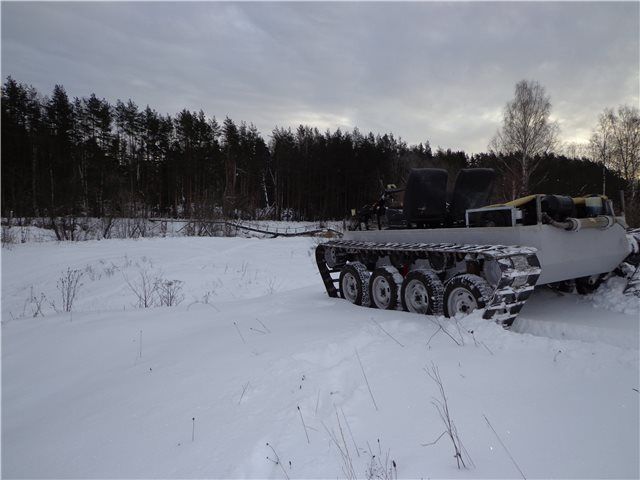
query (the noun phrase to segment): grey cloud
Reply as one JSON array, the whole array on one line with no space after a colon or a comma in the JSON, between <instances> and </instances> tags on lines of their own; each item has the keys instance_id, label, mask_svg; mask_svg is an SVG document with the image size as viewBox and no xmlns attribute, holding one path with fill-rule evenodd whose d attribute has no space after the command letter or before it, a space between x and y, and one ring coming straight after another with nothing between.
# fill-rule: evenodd
<instances>
[{"instance_id":1,"label":"grey cloud","mask_svg":"<svg viewBox=\"0 0 640 480\"><path fill-rule=\"evenodd\" d=\"M566 139L585 139L603 108L624 103L638 104L639 6L635 3L77 3L2 3L2 73L31 84L47 94L56 82L64 84L71 96L86 96L93 92L110 100L131 98L141 106L148 104L164 113L174 113L182 108L203 109L208 115L253 121L266 136L275 125L295 127L300 121L322 128L359 127L361 131L392 132L412 143L428 140L443 147L482 151L498 126L501 111L518 79L536 79L547 88Z\"/></svg>"}]
</instances>

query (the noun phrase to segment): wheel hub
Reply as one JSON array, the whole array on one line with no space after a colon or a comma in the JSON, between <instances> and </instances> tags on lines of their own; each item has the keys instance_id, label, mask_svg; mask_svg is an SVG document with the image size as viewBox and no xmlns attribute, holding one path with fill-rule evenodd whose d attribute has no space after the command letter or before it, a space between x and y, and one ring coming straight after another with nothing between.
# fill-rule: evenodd
<instances>
[{"instance_id":1,"label":"wheel hub","mask_svg":"<svg viewBox=\"0 0 640 480\"><path fill-rule=\"evenodd\" d=\"M478 308L477 301L471 292L465 288L459 287L453 290L449 296L447 303L448 310L452 316L456 316L458 314L467 315Z\"/></svg>"},{"instance_id":2,"label":"wheel hub","mask_svg":"<svg viewBox=\"0 0 640 480\"><path fill-rule=\"evenodd\" d=\"M391 290L390 286L388 282L385 278L381 276L377 276L373 281L373 285L372 290L375 304L379 307L384 309L389 306L391 299Z\"/></svg>"},{"instance_id":3,"label":"wheel hub","mask_svg":"<svg viewBox=\"0 0 640 480\"><path fill-rule=\"evenodd\" d=\"M418 313L426 313L429 305L428 293L424 285L419 280L411 280L407 286L405 299L408 308L411 312Z\"/></svg>"},{"instance_id":4,"label":"wheel hub","mask_svg":"<svg viewBox=\"0 0 640 480\"><path fill-rule=\"evenodd\" d=\"M346 273L343 279L343 283L342 287L343 293L346 299L354 304L357 296L357 283L355 277L350 273Z\"/></svg>"}]
</instances>

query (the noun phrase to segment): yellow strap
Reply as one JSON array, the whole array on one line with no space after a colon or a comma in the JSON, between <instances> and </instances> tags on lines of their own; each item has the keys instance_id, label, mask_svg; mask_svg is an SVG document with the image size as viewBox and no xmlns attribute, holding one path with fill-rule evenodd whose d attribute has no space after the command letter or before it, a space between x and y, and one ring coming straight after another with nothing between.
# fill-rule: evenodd
<instances>
[{"instance_id":1,"label":"yellow strap","mask_svg":"<svg viewBox=\"0 0 640 480\"><path fill-rule=\"evenodd\" d=\"M519 207L535 199L537 195L533 194L528 196L523 197L507 202L500 204L496 204L488 206L490 207L508 206L515 207Z\"/></svg>"},{"instance_id":2,"label":"yellow strap","mask_svg":"<svg viewBox=\"0 0 640 480\"><path fill-rule=\"evenodd\" d=\"M536 198L537 196L542 194L533 194L513 200L505 203L489 205L487 208L491 207L510 206L516 208L520 207L528 203ZM575 205L584 205L586 197L573 197L572 200ZM597 195L604 200L608 200L608 197L604 195Z\"/></svg>"}]
</instances>

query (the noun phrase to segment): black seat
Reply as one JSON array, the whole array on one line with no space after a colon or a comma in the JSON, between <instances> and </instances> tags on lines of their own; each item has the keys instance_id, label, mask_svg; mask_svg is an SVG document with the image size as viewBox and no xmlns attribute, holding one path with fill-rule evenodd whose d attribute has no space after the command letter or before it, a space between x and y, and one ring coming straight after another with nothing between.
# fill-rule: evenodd
<instances>
[{"instance_id":1,"label":"black seat","mask_svg":"<svg viewBox=\"0 0 640 480\"><path fill-rule=\"evenodd\" d=\"M451 199L449 215L449 220L451 225L457 225L464 224L466 210L486 206L489 202L491 196L495 174L495 170L488 168L461 169L457 176Z\"/></svg>"},{"instance_id":2,"label":"black seat","mask_svg":"<svg viewBox=\"0 0 640 480\"><path fill-rule=\"evenodd\" d=\"M428 226L433 227L444 223L446 216L446 194L448 175L445 169L426 168L422 169L411 169L405 191L403 213L408 227L414 227L423 228Z\"/></svg>"}]
</instances>

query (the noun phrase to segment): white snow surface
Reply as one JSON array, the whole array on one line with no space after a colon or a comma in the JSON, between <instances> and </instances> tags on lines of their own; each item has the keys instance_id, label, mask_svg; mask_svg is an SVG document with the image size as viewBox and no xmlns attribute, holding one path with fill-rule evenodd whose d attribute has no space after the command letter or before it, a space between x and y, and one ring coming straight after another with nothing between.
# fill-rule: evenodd
<instances>
[{"instance_id":1,"label":"white snow surface","mask_svg":"<svg viewBox=\"0 0 640 480\"><path fill-rule=\"evenodd\" d=\"M356 476L366 479L370 462L369 448L380 458L396 461L398 478L520 478L519 468L527 478L639 478L639 299L623 296L620 280L612 279L591 296L559 295L543 289L534 293L510 332L481 318L481 311L458 321L401 312L358 307L326 295L312 255L317 240L306 238L273 239L184 237L68 243L27 243L2 250L2 476L12 478L344 478L344 463L327 430L341 439L337 413ZM140 269L183 282L184 302L172 307L136 308L136 298L124 278L135 284ZM428 447L445 429L432 402L439 390L423 369L436 365L441 373L452 419L474 466L458 470L447 435ZM62 303L56 283L68 267L84 271L72 313L57 313ZM41 300L42 317L37 312L32 296Z\"/></svg>"}]
</instances>

